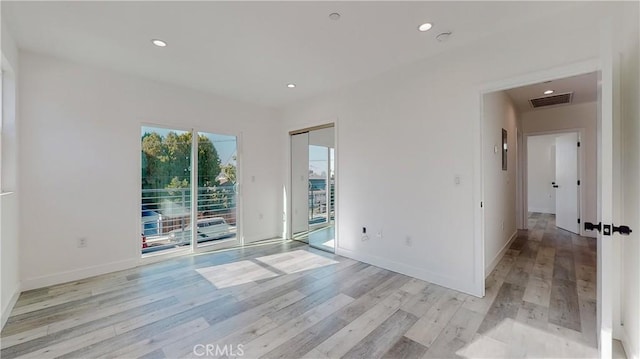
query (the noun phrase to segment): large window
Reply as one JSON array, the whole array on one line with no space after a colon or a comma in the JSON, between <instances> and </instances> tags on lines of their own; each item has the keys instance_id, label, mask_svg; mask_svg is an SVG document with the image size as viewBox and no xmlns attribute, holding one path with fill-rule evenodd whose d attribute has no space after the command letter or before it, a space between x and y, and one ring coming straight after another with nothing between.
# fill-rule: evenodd
<instances>
[{"instance_id":1,"label":"large window","mask_svg":"<svg viewBox=\"0 0 640 359\"><path fill-rule=\"evenodd\" d=\"M217 244L223 243L234 245L237 238L237 137L190 131L185 131L152 127L142 127L141 140L141 249L143 256L172 251L193 251L203 247L215 248ZM192 159L197 150L197 163L193 163ZM197 193L196 198L192 198L192 193ZM197 140L192 139L195 134Z\"/></svg>"}]
</instances>

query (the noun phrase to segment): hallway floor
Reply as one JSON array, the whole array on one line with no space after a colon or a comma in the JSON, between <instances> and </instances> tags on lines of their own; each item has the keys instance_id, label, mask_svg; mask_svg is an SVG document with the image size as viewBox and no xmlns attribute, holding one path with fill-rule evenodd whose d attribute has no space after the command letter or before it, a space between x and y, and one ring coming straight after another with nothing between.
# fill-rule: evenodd
<instances>
[{"instance_id":1,"label":"hallway floor","mask_svg":"<svg viewBox=\"0 0 640 359\"><path fill-rule=\"evenodd\" d=\"M529 213L528 231L521 231L486 282L486 297L481 301L493 300L476 335L476 340L484 345L467 348L468 352L477 355L484 352L488 356L519 357L598 357L596 334L596 239L584 237L556 228L554 214Z\"/></svg>"}]
</instances>

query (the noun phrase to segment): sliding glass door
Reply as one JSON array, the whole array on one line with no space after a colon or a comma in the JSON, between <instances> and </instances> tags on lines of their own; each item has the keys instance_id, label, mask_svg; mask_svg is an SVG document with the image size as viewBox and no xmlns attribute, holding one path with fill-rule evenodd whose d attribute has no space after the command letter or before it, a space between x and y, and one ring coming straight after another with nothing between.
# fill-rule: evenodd
<instances>
[{"instance_id":1,"label":"sliding glass door","mask_svg":"<svg viewBox=\"0 0 640 359\"><path fill-rule=\"evenodd\" d=\"M197 225L198 229L196 247L209 249L217 247L226 247L238 245L238 217L237 213L238 195L237 166L237 138L233 136L199 132L197 148L198 154L198 168Z\"/></svg>"},{"instance_id":2,"label":"sliding glass door","mask_svg":"<svg viewBox=\"0 0 640 359\"><path fill-rule=\"evenodd\" d=\"M235 136L220 135L209 133L144 126L141 132L141 245L141 252L143 256L173 252L190 252L239 245L238 220L237 140Z\"/></svg>"},{"instance_id":3,"label":"sliding glass door","mask_svg":"<svg viewBox=\"0 0 640 359\"><path fill-rule=\"evenodd\" d=\"M291 238L305 242L314 247L331 252L335 251L335 202L334 131L333 127L312 130L290 134L291 146L291 200L290 204L291 212Z\"/></svg>"}]
</instances>

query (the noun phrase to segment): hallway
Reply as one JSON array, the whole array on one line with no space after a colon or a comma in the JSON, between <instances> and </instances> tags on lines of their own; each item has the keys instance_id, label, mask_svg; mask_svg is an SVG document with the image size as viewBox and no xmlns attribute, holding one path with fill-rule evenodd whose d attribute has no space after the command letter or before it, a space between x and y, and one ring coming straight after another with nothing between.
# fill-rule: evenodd
<instances>
[{"instance_id":1,"label":"hallway","mask_svg":"<svg viewBox=\"0 0 640 359\"><path fill-rule=\"evenodd\" d=\"M476 335L484 336L487 355L499 349L507 357L597 357L596 326L596 239L583 237L556 228L554 215L538 213L529 213L529 230L520 232L499 264L486 280L486 296L483 301L490 300L492 303ZM469 354L475 352L469 346Z\"/></svg>"}]
</instances>

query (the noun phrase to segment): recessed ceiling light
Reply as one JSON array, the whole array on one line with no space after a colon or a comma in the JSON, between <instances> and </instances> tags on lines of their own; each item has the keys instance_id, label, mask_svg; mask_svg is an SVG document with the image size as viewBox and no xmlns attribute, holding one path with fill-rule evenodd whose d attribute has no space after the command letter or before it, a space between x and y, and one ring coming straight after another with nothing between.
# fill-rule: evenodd
<instances>
[{"instance_id":1,"label":"recessed ceiling light","mask_svg":"<svg viewBox=\"0 0 640 359\"><path fill-rule=\"evenodd\" d=\"M547 95L554 93L554 90L548 90L544 91L544 94Z\"/></svg>"},{"instance_id":2,"label":"recessed ceiling light","mask_svg":"<svg viewBox=\"0 0 640 359\"><path fill-rule=\"evenodd\" d=\"M421 24L418 28L419 31L424 32L430 30L432 28L432 24L430 23L423 23L425 24Z\"/></svg>"},{"instance_id":3,"label":"recessed ceiling light","mask_svg":"<svg viewBox=\"0 0 640 359\"><path fill-rule=\"evenodd\" d=\"M332 12L329 16L330 19L336 21L340 19L341 15L339 13L335 12L333 14Z\"/></svg>"},{"instance_id":4,"label":"recessed ceiling light","mask_svg":"<svg viewBox=\"0 0 640 359\"><path fill-rule=\"evenodd\" d=\"M294 88L297 86L293 83L290 83L286 85L288 86L286 87L290 88Z\"/></svg>"},{"instance_id":5,"label":"recessed ceiling light","mask_svg":"<svg viewBox=\"0 0 640 359\"><path fill-rule=\"evenodd\" d=\"M155 46L160 47L166 47L167 45L167 43L165 41L157 39L153 39L152 42Z\"/></svg>"}]
</instances>

